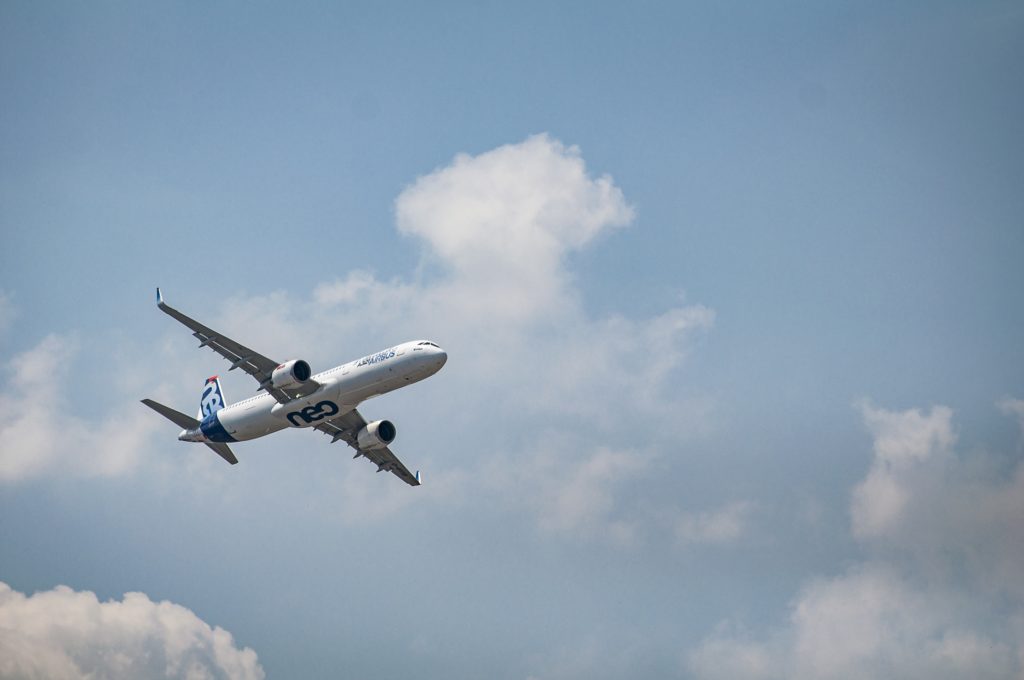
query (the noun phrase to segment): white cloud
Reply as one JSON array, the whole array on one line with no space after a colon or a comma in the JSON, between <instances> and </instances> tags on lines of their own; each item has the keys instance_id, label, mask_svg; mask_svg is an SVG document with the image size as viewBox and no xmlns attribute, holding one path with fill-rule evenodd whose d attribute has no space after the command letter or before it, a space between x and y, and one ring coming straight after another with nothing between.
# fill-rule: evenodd
<instances>
[{"instance_id":1,"label":"white cloud","mask_svg":"<svg viewBox=\"0 0 1024 680\"><path fill-rule=\"evenodd\" d=\"M414 280L382 280L362 269L317 286L307 299L284 292L226 300L221 317L203 320L237 339L260 338L257 350L281 358L303 357L320 369L400 340L428 336L449 350L449 364L429 385L438 385L437 397L413 415L431 422L435 441L398 445L397 452L410 467L424 470L425 486L413 492L383 474L367 479L362 460L342 467L340 477L325 477L333 510L346 523L376 522L421 504L459 504L484 493L500 499L512 512L532 516L542 534L573 534L626 546L642 539L645 525L678 532L686 542L730 542L742 535L747 509L741 504L701 515L680 516L672 498L647 496L642 507L631 496L629 485L673 463L661 455L706 428L713 405L710 399L682 398L674 374L684 364L695 340L714 324L714 311L703 306L678 304L649 317L589 314L566 262L567 255L631 223L634 211L610 176L591 177L578 148L539 135L474 156L460 154L449 164L413 181L395 200L397 227L422 243L425 267ZM160 380L134 378L121 387L133 396L111 413L134 412L139 417L87 421L63 398L63 385L78 349L73 339L53 335L9 364L13 377L0 394L1 479L10 482L56 474L113 475L131 472L152 432L170 432L168 423L136 404L140 394L169 397ZM188 349L187 335L178 327L169 328L168 365L210 366L209 356ZM205 478L219 474L209 453L192 446L184 460ZM382 400L363 407L369 417L390 417ZM309 446L328 446L323 438L308 436ZM172 378L178 398L185 387Z\"/></svg>"},{"instance_id":2,"label":"white cloud","mask_svg":"<svg viewBox=\"0 0 1024 680\"><path fill-rule=\"evenodd\" d=\"M538 529L543 533L597 541L621 547L635 546L666 535L673 536L678 546L735 544L747 534L754 505L751 501L737 501L706 511L684 512L675 507L675 500L648 494L638 497L634 492L657 468L658 455L651 450L617 449L591 444L581 436L564 432L545 431L538 434L538 442L532 450L518 454L514 459L496 458L481 477L481 482L492 489L493 497L527 508L536 516Z\"/></svg>"},{"instance_id":3,"label":"white cloud","mask_svg":"<svg viewBox=\"0 0 1024 680\"><path fill-rule=\"evenodd\" d=\"M712 327L715 313L704 306L679 304L647 318L588 314L566 260L567 255L631 223L634 211L610 176L590 176L579 149L540 134L475 156L460 154L448 165L418 178L395 199L397 229L421 242L425 267L411 280L383 280L361 269L318 285L308 298L282 292L226 300L221 317L203 320L237 339L259 338L258 351L283 358L302 357L323 368L400 340L422 337L437 339L450 353L444 373L414 390L439 395L411 415L430 422L435 440L398 444L397 452L410 467L424 470L425 487L412 492L383 475L367 480L360 460L323 479L334 511L346 523L376 522L419 504L458 504L489 493L515 513L527 511L543 534L571 533L625 545L642 538L639 528L654 521L664 530L675 499L648 497L643 508L628 500L630 483L651 474L660 451L675 450L694 432L706 430L712 401L698 397L682 398L673 374L683 365L695 339ZM143 393L175 404L185 387L182 381L134 377L120 386L133 396L98 420L85 420L66 399L63 387L79 349L73 339L54 335L9 363L11 377L0 393L0 479L9 483L49 475L116 475L132 471L152 432L169 432L167 423L137 405ZM699 540L728 541L739 535L742 511L697 519ZM177 366L210 366L209 356L188 350L184 329L170 327L165 348ZM185 467L198 465L204 479L219 474L209 454L192 446ZM363 407L369 417L390 417L382 400ZM309 436L309 446L328 446L322 438Z\"/></svg>"},{"instance_id":4,"label":"white cloud","mask_svg":"<svg viewBox=\"0 0 1024 680\"><path fill-rule=\"evenodd\" d=\"M998 402L997 405L1001 412L1016 417L1018 422L1018 426L1020 430L1021 442L1024 443L1024 400L1007 397Z\"/></svg>"},{"instance_id":5,"label":"white cloud","mask_svg":"<svg viewBox=\"0 0 1024 680\"><path fill-rule=\"evenodd\" d=\"M601 449L562 476L555 477L559 481L550 491L547 501L547 511L542 514L542 526L557 530L577 529L609 514L614 502L609 486L618 477L634 473L642 463L636 456L629 453Z\"/></svg>"},{"instance_id":6,"label":"white cloud","mask_svg":"<svg viewBox=\"0 0 1024 680\"><path fill-rule=\"evenodd\" d=\"M428 480L481 479L479 484L450 483L432 502L456 502L487 487L491 478L518 480L520 494L499 494L508 503L535 511L539 528L548 533L576 526L584 534L631 542L637 514L619 502L620 479L650 473L650 457L706 426L709 400L679 398L673 375L684 363L695 339L714 325L714 311L700 305L679 305L647 318L588 315L565 261L566 255L631 222L633 211L609 176L590 177L579 151L542 134L474 156L458 155L450 164L416 180L395 200L398 229L422 241L427 269L416 281L381 280L368 271L353 271L338 280L318 285L309 301L282 293L227 302L224 331L267 339L268 354L276 347L347 348L347 356L323 356L325 362L335 361L403 339L430 336L449 350L449 364L430 384L444 386L423 417L449 424L438 432L446 457L406 463L425 469ZM546 442L549 434L570 428L581 436ZM345 512L351 519L380 517L380 513ZM383 507L400 509L407 501L398 500ZM360 494L345 481L346 493Z\"/></svg>"},{"instance_id":7,"label":"white cloud","mask_svg":"<svg viewBox=\"0 0 1024 680\"><path fill-rule=\"evenodd\" d=\"M399 196L395 203L398 228L403 232L421 237L452 279L452 285L441 287L447 296L455 297L459 307L485 316L519 320L532 319L561 309L568 283L562 261L567 252L581 247L606 230L627 225L634 215L610 177L589 178L578 147L567 147L545 135L537 135L517 144L506 145L475 157L460 153L450 165L418 179Z\"/></svg>"},{"instance_id":8,"label":"white cloud","mask_svg":"<svg viewBox=\"0 0 1024 680\"><path fill-rule=\"evenodd\" d=\"M874 437L873 448L876 462L896 466L908 466L934 456L948 454L955 441L951 423L952 410L943 406L934 406L928 415L924 415L918 408L902 412L893 412L873 407L868 402L861 405L865 422Z\"/></svg>"},{"instance_id":9,"label":"white cloud","mask_svg":"<svg viewBox=\"0 0 1024 680\"><path fill-rule=\"evenodd\" d=\"M795 633L793 661L804 677L836 677L852 672L871 677L893 676L893 669L883 667L893 663L893 657L900 653L919 653L918 649L911 650L906 647L909 638L926 637L933 626L930 613L923 611L924 603L888 573L863 569L842 577L815 582L806 587L794 605L791 620Z\"/></svg>"},{"instance_id":10,"label":"white cloud","mask_svg":"<svg viewBox=\"0 0 1024 680\"><path fill-rule=\"evenodd\" d=\"M8 376L0 393L0 482L15 482L50 474L75 474L85 476L109 476L121 474L133 468L155 423L145 418L124 418L117 414L136 411L137 403L133 398L113 407L112 414L98 423L92 423L76 415L65 394L65 382L78 350L78 342L72 337L49 335L33 348L12 358L5 367Z\"/></svg>"},{"instance_id":11,"label":"white cloud","mask_svg":"<svg viewBox=\"0 0 1024 680\"><path fill-rule=\"evenodd\" d=\"M251 648L238 649L229 631L208 625L187 608L167 601L153 602L144 593L126 593L122 601L100 602L92 591L77 592L65 586L27 596L0 582L0 679L45 678L52 680L88 678L158 678L258 680L265 676L255 653Z\"/></svg>"},{"instance_id":12,"label":"white cloud","mask_svg":"<svg viewBox=\"0 0 1024 680\"><path fill-rule=\"evenodd\" d=\"M863 406L865 422L875 438L874 459L866 479L854 489L851 508L853 534L874 551L895 558L912 560L919 569L960 572L974 583L989 590L1007 591L1024 598L1024 526L1019 519L1024 516L1024 462L1006 463L1004 459L982 453L956 455L951 409L936 406L926 415L918 411L892 412Z\"/></svg>"},{"instance_id":13,"label":"white cloud","mask_svg":"<svg viewBox=\"0 0 1024 680\"><path fill-rule=\"evenodd\" d=\"M805 586L793 604L787 625L766 642L752 641L729 631L719 631L689 653L686 661L690 671L703 680L722 678L815 680L833 678L848 680L894 677L911 679L1010 678L1021 671L1015 651L1024 641L1014 632L1001 631L991 634L970 629L969 604L956 595L915 586L884 565L868 563L835 578L817 580Z\"/></svg>"},{"instance_id":14,"label":"white cloud","mask_svg":"<svg viewBox=\"0 0 1024 680\"><path fill-rule=\"evenodd\" d=\"M386 520L407 509L428 504L451 504L459 502L461 489L470 484L478 483L457 467L423 475L423 485L412 491L388 473L374 473L374 467L353 460L353 468L345 471L337 485L337 490L329 494L331 508L325 508L325 512L337 512L341 523L355 525Z\"/></svg>"},{"instance_id":15,"label":"white cloud","mask_svg":"<svg viewBox=\"0 0 1024 680\"><path fill-rule=\"evenodd\" d=\"M707 638L696 648L689 651L685 659L685 664L692 675L703 680L773 680L784 677L781 667L780 650L771 645L752 641L723 623L719 627L715 634Z\"/></svg>"},{"instance_id":16,"label":"white cloud","mask_svg":"<svg viewBox=\"0 0 1024 680\"><path fill-rule=\"evenodd\" d=\"M548 533L570 535L580 538L593 538L616 545L629 545L638 539L638 518L633 506L624 506L616 492L623 481L633 479L646 473L649 457L634 451L619 451L600 446L592 451L584 451L586 444L568 435L548 432L541 435L539 447L528 456L500 466L490 476L507 502L526 505L536 514L539 530Z\"/></svg>"},{"instance_id":17,"label":"white cloud","mask_svg":"<svg viewBox=\"0 0 1024 680\"><path fill-rule=\"evenodd\" d=\"M878 678L1024 678L1024 580L1024 463L1018 460L1008 467L986 454L957 455L950 408L893 412L862 405L865 423L874 436L873 461L866 478L854 490L851 502L852 532L872 558L836 577L819 579L806 585L791 605L789 620L760 642L722 628L686 656L689 669L697 678ZM1016 414L1015 402L1007 400L1002 410Z\"/></svg>"},{"instance_id":18,"label":"white cloud","mask_svg":"<svg viewBox=\"0 0 1024 680\"><path fill-rule=\"evenodd\" d=\"M736 501L717 510L694 513L682 513L675 522L675 534L677 542L681 545L700 544L724 544L736 542L746 531L753 506L749 501Z\"/></svg>"},{"instance_id":19,"label":"white cloud","mask_svg":"<svg viewBox=\"0 0 1024 680\"><path fill-rule=\"evenodd\" d=\"M854 491L852 509L854 535L865 537L883 534L899 522L910 499L904 480L921 474L921 463L937 460L941 463L949 458L955 438L951 425L952 411L945 407L935 407L926 416L916 409L898 413L877 409L866 403L861 407L866 424L874 436L874 460L868 476Z\"/></svg>"}]
</instances>

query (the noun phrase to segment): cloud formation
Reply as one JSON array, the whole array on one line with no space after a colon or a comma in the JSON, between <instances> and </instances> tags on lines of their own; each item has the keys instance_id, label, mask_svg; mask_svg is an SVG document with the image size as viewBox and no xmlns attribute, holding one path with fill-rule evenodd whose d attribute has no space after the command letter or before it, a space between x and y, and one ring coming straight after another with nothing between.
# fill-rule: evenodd
<instances>
[{"instance_id":1,"label":"cloud formation","mask_svg":"<svg viewBox=\"0 0 1024 680\"><path fill-rule=\"evenodd\" d=\"M909 563L938 577L952 578L954 572L973 587L1024 599L1024 511L1024 464L1018 457L1003 458L990 454L957 455L951 409L937 405L926 414L919 411L889 412L866 404L862 407L865 423L874 436L874 459L867 477L853 492L851 511L853 534L877 555Z\"/></svg>"},{"instance_id":2,"label":"cloud formation","mask_svg":"<svg viewBox=\"0 0 1024 680\"><path fill-rule=\"evenodd\" d=\"M475 310L489 318L496 316L522 321L559 310L569 294L563 259L567 252L581 248L603 232L628 224L633 218L633 211L609 176L589 177L578 147L568 147L546 135L537 135L517 144L509 144L476 156L458 154L450 165L418 179L399 196L395 204L399 231L420 237L448 273L453 285L445 286L446 292L458 295L460 305Z\"/></svg>"},{"instance_id":3,"label":"cloud formation","mask_svg":"<svg viewBox=\"0 0 1024 680\"><path fill-rule=\"evenodd\" d=\"M236 647L232 634L219 627L211 627L187 608L167 601L154 602L141 592L125 593L123 600L100 602L92 592L73 590L65 586L27 596L0 582L0 679L45 678L52 680L77 680L81 678L179 678L191 680L262 680L264 673L253 649Z\"/></svg>"},{"instance_id":4,"label":"cloud formation","mask_svg":"<svg viewBox=\"0 0 1024 680\"><path fill-rule=\"evenodd\" d=\"M488 478L502 481L493 491L511 503L518 501L535 514L538 527L543 533L574 537L578 539L596 539L619 546L631 546L638 538L642 524L636 510L620 496L618 484L647 474L650 457L628 450L618 451L600 445L590 452L579 438L562 433L546 432L538 438L542 441L532 455L495 468ZM565 451L573 452L571 465L565 465Z\"/></svg>"},{"instance_id":5,"label":"cloud formation","mask_svg":"<svg viewBox=\"0 0 1024 680\"><path fill-rule=\"evenodd\" d=\"M997 405L1002 413L1016 417L1020 431L1021 443L1024 446L1024 400L1016 399L1007 397L999 401Z\"/></svg>"},{"instance_id":6,"label":"cloud formation","mask_svg":"<svg viewBox=\"0 0 1024 680\"><path fill-rule=\"evenodd\" d=\"M459 504L483 493L516 514L531 516L540 533L598 539L625 546L642 541L651 529L677 535L681 543L730 543L742 536L749 509L743 502L717 511L680 513L673 497L648 494L642 505L630 496L628 484L659 473L674 464L664 452L680 452L680 443L705 427L711 401L681 397L675 377L698 339L714 325L714 311L700 304L678 304L647 317L588 314L566 256L630 224L635 213L609 175L591 176L579 150L543 134L475 155L459 154L447 165L416 179L394 200L397 228L420 243L424 266L416 278L381 280L372 271L356 270L316 287L310 299L283 292L226 300L222 317L203 320L271 356L285 357L314 347L322 356L302 355L320 368L400 340L430 336L448 349L451 358L442 375L444 399L432 401L430 413L414 416L452 425L417 449L444 453L425 459L399 451L408 464L424 470L427 484L413 495L392 480L348 464L327 496L345 523L375 523L416 504ZM135 403L137 396L167 394L167 386L146 367L129 387L140 393L110 413L138 413L135 418L108 417L89 423L64 401L64 384L79 349L73 337L53 336L9 362L10 379L0 393L0 434L6 443L0 456L0 481L13 482L56 474L111 475L130 473L155 432L168 433L167 424ZM174 364L199 364L182 328L168 329ZM63 414L60 430L49 426L54 406ZM374 401L367 415L388 418ZM326 441L308 436L309 446L327 446Z\"/></svg>"},{"instance_id":7,"label":"cloud formation","mask_svg":"<svg viewBox=\"0 0 1024 680\"><path fill-rule=\"evenodd\" d=\"M935 407L926 415L915 409L900 413L890 412L864 404L862 410L865 421L874 438L874 459L868 476L854 490L851 510L854 534L863 539L883 536L894 531L906 513L912 495L907 487L926 468L930 471L950 460L955 439L951 426L952 410L945 407Z\"/></svg>"},{"instance_id":8,"label":"cloud formation","mask_svg":"<svg viewBox=\"0 0 1024 680\"><path fill-rule=\"evenodd\" d=\"M1008 631L992 632L976 622L984 614L961 594L916 585L887 565L867 562L836 578L815 580L805 586L793 602L787 624L763 641L753 641L725 625L688 655L687 664L694 676L703 680L759 680L776 679L815 680L831 678L850 680L890 677L917 679L1015 678L1020 669L1021 630L1019 617L1010 619Z\"/></svg>"},{"instance_id":9,"label":"cloud formation","mask_svg":"<svg viewBox=\"0 0 1024 680\"><path fill-rule=\"evenodd\" d=\"M957 455L951 408L894 412L862 404L863 419L874 438L872 465L865 479L854 488L851 500L851 529L869 557L837 577L816 579L805 585L792 603L787 623L757 642L728 622L687 656L687 666L697 678L794 678L799 679L896 677L907 678L1007 678L1024 676L1024 530L1019 519L1024 516L1024 461L1009 462L987 454ZM1016 401L1006 400L999 405L1005 412L1016 414Z\"/></svg>"},{"instance_id":10,"label":"cloud formation","mask_svg":"<svg viewBox=\"0 0 1024 680\"><path fill-rule=\"evenodd\" d=\"M48 475L114 476L132 471L155 423L150 419L117 417L119 413L133 412L136 406L133 399L120 404L98 424L77 416L67 398L65 382L80 348L74 337L51 334L30 349L12 358L3 368L6 374L0 397L0 478L0 482L16 482Z\"/></svg>"},{"instance_id":11,"label":"cloud formation","mask_svg":"<svg viewBox=\"0 0 1024 680\"><path fill-rule=\"evenodd\" d=\"M753 509L752 503L748 501L736 501L716 510L693 513L684 513L679 516L675 525L675 531L677 542L682 545L702 543L709 544L725 544L738 540L747 529Z\"/></svg>"},{"instance_id":12,"label":"cloud formation","mask_svg":"<svg viewBox=\"0 0 1024 680\"><path fill-rule=\"evenodd\" d=\"M713 326L715 312L701 305L679 305L647 318L588 315L566 263L567 255L632 222L633 210L609 176L591 177L579 150L542 134L474 156L460 154L449 164L413 181L394 201L398 229L423 243L424 275L415 281L383 280L363 269L317 287L311 300L297 300L283 293L229 301L224 331L272 338L281 345L298 343L295 329L301 329L307 345L373 348L398 338L433 337L449 351L450 361L436 381L444 381L445 400L430 404L435 422L452 422L452 435L467 428L487 435L445 443L447 458L424 462L431 480L441 480L449 491L438 502L456 502L472 489L452 479L477 479L506 503L534 513L541 532L579 531L586 535L616 536L616 542L631 542L633 526L649 519L618 499L619 479L651 473L650 458L700 427L709 405L680 399L669 377L683 365L696 339ZM379 518L411 501L380 504L373 516ZM348 519L367 515L357 506L343 509ZM581 433L573 438L558 435L566 431ZM360 496L345 492L339 501Z\"/></svg>"}]
</instances>

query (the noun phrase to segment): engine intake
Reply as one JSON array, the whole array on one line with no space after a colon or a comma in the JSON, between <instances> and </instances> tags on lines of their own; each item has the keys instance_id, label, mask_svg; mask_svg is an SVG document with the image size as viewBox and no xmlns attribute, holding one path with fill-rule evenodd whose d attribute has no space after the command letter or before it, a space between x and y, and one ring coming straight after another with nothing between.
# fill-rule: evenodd
<instances>
[{"instance_id":1,"label":"engine intake","mask_svg":"<svg viewBox=\"0 0 1024 680\"><path fill-rule=\"evenodd\" d=\"M299 386L309 380L311 376L311 370L309 364L303 360L295 359L279 365L273 372L271 376L271 384L276 388L286 388Z\"/></svg>"},{"instance_id":2,"label":"engine intake","mask_svg":"<svg viewBox=\"0 0 1024 680\"><path fill-rule=\"evenodd\" d=\"M360 431L357 436L357 442L360 450L372 450L386 448L395 438L397 433L394 424L387 420L381 420L370 423Z\"/></svg>"}]
</instances>

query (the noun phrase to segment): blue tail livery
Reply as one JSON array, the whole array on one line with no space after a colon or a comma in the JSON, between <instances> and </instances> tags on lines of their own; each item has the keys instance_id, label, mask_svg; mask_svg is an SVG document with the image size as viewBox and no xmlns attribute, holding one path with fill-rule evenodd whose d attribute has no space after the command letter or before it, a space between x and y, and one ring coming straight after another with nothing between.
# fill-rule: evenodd
<instances>
[{"instance_id":1,"label":"blue tail livery","mask_svg":"<svg viewBox=\"0 0 1024 680\"><path fill-rule=\"evenodd\" d=\"M215 375L207 379L202 394L197 419L202 420L206 417L222 409L226 405L219 377Z\"/></svg>"}]
</instances>

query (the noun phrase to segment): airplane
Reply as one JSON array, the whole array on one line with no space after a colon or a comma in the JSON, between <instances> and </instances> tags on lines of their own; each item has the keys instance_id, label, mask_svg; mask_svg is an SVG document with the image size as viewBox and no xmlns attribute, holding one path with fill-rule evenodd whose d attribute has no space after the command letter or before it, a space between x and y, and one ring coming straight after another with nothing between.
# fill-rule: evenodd
<instances>
[{"instance_id":1,"label":"airplane","mask_svg":"<svg viewBox=\"0 0 1024 680\"><path fill-rule=\"evenodd\" d=\"M178 440L203 443L231 464L239 462L227 444L258 438L286 428L312 428L331 436L331 443L343 440L356 451L354 458L364 457L378 466L377 472L390 471L409 485L418 486L421 480L419 470L414 476L389 448L396 435L396 427L388 420L367 421L356 408L365 400L422 380L437 373L447 361L447 352L430 340L416 340L399 344L314 375L307 361L294 359L282 363L272 360L209 328L166 304L157 287L157 307L190 329L203 347L208 347L231 362L230 370L240 368L260 383L255 396L227 406L218 375L208 378L203 388L198 415L194 418L150 399L140 400L147 406L182 428Z\"/></svg>"}]
</instances>

